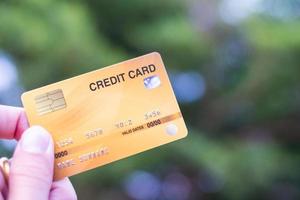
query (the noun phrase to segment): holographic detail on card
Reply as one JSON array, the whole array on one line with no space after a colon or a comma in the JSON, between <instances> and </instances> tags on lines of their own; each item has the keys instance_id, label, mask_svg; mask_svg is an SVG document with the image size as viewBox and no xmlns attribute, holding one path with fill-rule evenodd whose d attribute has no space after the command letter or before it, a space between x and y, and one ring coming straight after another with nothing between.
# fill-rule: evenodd
<instances>
[{"instance_id":1,"label":"holographic detail on card","mask_svg":"<svg viewBox=\"0 0 300 200\"><path fill-rule=\"evenodd\" d=\"M144 84L145 88L149 89L153 89L161 85L161 82L159 76L155 75L153 76L151 76L144 79Z\"/></svg>"}]
</instances>

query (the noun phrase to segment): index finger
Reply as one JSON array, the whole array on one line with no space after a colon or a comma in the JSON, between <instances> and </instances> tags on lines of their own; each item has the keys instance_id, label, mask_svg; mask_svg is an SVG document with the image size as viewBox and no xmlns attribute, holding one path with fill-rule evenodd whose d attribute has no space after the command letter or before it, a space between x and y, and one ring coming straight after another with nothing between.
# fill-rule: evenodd
<instances>
[{"instance_id":1,"label":"index finger","mask_svg":"<svg viewBox=\"0 0 300 200\"><path fill-rule=\"evenodd\" d=\"M53 182L52 185L50 193L50 200L64 199L73 200L77 200L77 196L73 186L68 178L64 178L64 179L57 181Z\"/></svg>"},{"instance_id":2,"label":"index finger","mask_svg":"<svg viewBox=\"0 0 300 200\"><path fill-rule=\"evenodd\" d=\"M25 112L23 108L19 108L15 107L7 106L0 105L0 138L3 139L19 139L24 131L29 127L29 126Z\"/></svg>"}]
</instances>

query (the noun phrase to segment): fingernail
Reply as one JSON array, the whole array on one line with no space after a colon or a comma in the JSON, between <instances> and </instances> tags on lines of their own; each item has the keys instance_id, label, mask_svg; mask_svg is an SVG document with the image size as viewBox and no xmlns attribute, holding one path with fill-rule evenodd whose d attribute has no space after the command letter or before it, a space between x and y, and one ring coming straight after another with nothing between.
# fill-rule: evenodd
<instances>
[{"instance_id":1,"label":"fingernail","mask_svg":"<svg viewBox=\"0 0 300 200\"><path fill-rule=\"evenodd\" d=\"M41 127L37 126L33 126L25 131L21 138L21 148L25 151L31 153L45 153L47 150L50 143L50 137L51 137L47 131Z\"/></svg>"}]
</instances>

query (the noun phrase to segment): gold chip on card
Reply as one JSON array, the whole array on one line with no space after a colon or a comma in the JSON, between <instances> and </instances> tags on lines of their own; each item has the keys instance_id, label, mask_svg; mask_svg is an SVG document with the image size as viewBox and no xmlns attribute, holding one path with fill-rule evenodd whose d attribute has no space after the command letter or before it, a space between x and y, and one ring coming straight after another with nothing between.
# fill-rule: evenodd
<instances>
[{"instance_id":1,"label":"gold chip on card","mask_svg":"<svg viewBox=\"0 0 300 200\"><path fill-rule=\"evenodd\" d=\"M64 98L63 91L60 89L56 89L58 90L51 91L44 94L38 95L35 99L36 108L38 115L42 115L62 109L66 107L66 103Z\"/></svg>"}]
</instances>

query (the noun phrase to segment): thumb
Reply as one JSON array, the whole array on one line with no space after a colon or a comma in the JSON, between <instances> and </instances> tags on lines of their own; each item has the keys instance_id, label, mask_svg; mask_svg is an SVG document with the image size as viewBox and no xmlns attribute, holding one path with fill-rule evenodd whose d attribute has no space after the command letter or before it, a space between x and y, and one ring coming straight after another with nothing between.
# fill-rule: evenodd
<instances>
[{"instance_id":1,"label":"thumb","mask_svg":"<svg viewBox=\"0 0 300 200\"><path fill-rule=\"evenodd\" d=\"M53 142L51 137L49 133L43 128L38 126L34 126L34 127L27 129L23 134L17 146L12 159L9 180L9 188L8 199L15 200L15 199L32 200L45 200L49 198L49 191L50 191L53 178L53 167L54 157Z\"/></svg>"}]
</instances>

